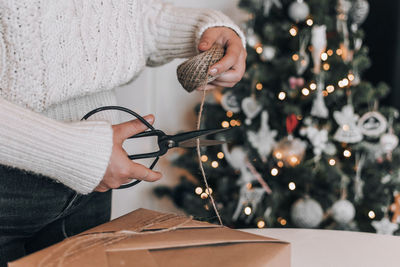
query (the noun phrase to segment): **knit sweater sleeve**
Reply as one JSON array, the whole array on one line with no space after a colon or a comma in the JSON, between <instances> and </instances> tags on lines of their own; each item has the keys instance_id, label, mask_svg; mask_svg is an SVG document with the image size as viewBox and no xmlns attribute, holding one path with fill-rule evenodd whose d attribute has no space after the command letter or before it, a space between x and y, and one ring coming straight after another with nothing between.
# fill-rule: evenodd
<instances>
[{"instance_id":1,"label":"knit sweater sleeve","mask_svg":"<svg viewBox=\"0 0 400 267\"><path fill-rule=\"evenodd\" d=\"M0 164L32 172L50 177L83 194L90 193L100 182L107 168L112 149L112 129L109 123L100 121L91 121L68 123L59 122L18 106L0 98Z\"/></svg>"},{"instance_id":2,"label":"knit sweater sleeve","mask_svg":"<svg viewBox=\"0 0 400 267\"><path fill-rule=\"evenodd\" d=\"M200 39L205 30L212 27L217 27L221 26L230 28L236 32L242 40L245 47L245 37L243 33L240 29L232 20L222 13L218 11L209 9L187 8L176 7L168 3L163 2L159 0L148 0L143 2L144 24L145 29L144 32L145 50L147 57L147 66L155 66L163 64L175 58L180 58L189 57L198 53L197 46Z\"/></svg>"}]
</instances>

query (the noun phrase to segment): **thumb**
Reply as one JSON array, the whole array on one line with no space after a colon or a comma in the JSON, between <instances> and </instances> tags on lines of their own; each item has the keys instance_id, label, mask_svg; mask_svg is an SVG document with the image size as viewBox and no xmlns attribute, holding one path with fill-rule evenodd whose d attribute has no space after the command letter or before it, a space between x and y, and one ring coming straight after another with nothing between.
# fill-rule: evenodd
<instances>
[{"instance_id":1,"label":"thumb","mask_svg":"<svg viewBox=\"0 0 400 267\"><path fill-rule=\"evenodd\" d=\"M149 128L138 119L136 119L124 123L118 124L113 126L114 132L114 134L117 139L122 141L134 135L142 132ZM152 115L148 115L143 117L146 121L153 125L154 122L154 116Z\"/></svg>"},{"instance_id":2,"label":"thumb","mask_svg":"<svg viewBox=\"0 0 400 267\"><path fill-rule=\"evenodd\" d=\"M210 28L211 29L207 29L202 35L199 42L198 49L203 52L211 48L214 43L215 43L218 36L217 32L213 30Z\"/></svg>"}]
</instances>

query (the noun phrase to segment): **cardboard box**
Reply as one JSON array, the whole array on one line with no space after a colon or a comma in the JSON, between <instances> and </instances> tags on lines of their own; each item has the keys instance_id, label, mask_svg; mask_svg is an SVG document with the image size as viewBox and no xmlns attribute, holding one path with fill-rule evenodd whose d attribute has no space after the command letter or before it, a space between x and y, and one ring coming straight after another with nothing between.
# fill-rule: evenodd
<instances>
[{"instance_id":1,"label":"cardboard box","mask_svg":"<svg viewBox=\"0 0 400 267\"><path fill-rule=\"evenodd\" d=\"M166 214L143 209L139 209L131 213L72 237L50 247L10 263L8 267L43 266L83 267L87 266L106 267L129 266L152 267L178 267L182 266L189 267L242 267L247 266L258 267L290 267L290 244L279 240L260 236L207 223L193 220L173 214Z\"/></svg>"}]
</instances>

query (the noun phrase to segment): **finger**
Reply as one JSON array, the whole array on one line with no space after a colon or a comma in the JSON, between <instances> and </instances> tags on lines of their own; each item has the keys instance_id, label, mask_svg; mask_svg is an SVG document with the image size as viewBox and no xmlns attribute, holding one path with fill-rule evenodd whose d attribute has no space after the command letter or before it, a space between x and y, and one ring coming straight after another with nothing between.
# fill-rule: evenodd
<instances>
[{"instance_id":1,"label":"finger","mask_svg":"<svg viewBox=\"0 0 400 267\"><path fill-rule=\"evenodd\" d=\"M216 79L212 82L216 81L217 82L223 82L236 83L240 81L243 76L244 72L244 69L235 69L235 65L234 68L222 74Z\"/></svg>"},{"instance_id":2,"label":"finger","mask_svg":"<svg viewBox=\"0 0 400 267\"><path fill-rule=\"evenodd\" d=\"M216 41L219 35L219 31L213 28L210 28L204 32L199 42L198 49L201 51L205 51L211 48L211 47Z\"/></svg>"},{"instance_id":3,"label":"finger","mask_svg":"<svg viewBox=\"0 0 400 267\"><path fill-rule=\"evenodd\" d=\"M235 86L236 84L236 82L219 82L215 80L215 82L214 80L211 84L215 86L223 87L227 88L225 87L230 87L228 88Z\"/></svg>"},{"instance_id":4,"label":"finger","mask_svg":"<svg viewBox=\"0 0 400 267\"><path fill-rule=\"evenodd\" d=\"M120 140L124 140L134 135L144 131L149 128L145 125L145 124L138 119L136 119L127 122L112 126L115 130L115 133ZM154 122L154 116L152 115L148 115L143 117L146 121L153 125Z\"/></svg>"},{"instance_id":5,"label":"finger","mask_svg":"<svg viewBox=\"0 0 400 267\"><path fill-rule=\"evenodd\" d=\"M101 182L94 190L94 191L101 192L105 192L109 190L110 188L106 186L105 186L103 182Z\"/></svg>"},{"instance_id":6,"label":"finger","mask_svg":"<svg viewBox=\"0 0 400 267\"><path fill-rule=\"evenodd\" d=\"M239 38L238 40L240 41L235 41L228 45L227 47L225 56L218 62L212 66L210 68L209 74L215 76L227 71L234 66L237 62L241 53L243 48Z\"/></svg>"},{"instance_id":7,"label":"finger","mask_svg":"<svg viewBox=\"0 0 400 267\"><path fill-rule=\"evenodd\" d=\"M159 172L154 171L140 164L133 162L131 162L131 172L130 176L134 178L135 179L142 180L150 182L153 182L158 180L162 178L162 174Z\"/></svg>"}]
</instances>

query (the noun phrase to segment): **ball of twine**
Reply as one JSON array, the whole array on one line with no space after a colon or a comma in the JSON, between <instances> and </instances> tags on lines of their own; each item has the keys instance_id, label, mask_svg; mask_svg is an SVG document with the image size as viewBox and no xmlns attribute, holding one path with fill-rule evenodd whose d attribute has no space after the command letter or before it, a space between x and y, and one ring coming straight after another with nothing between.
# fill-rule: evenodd
<instances>
[{"instance_id":1,"label":"ball of twine","mask_svg":"<svg viewBox=\"0 0 400 267\"><path fill-rule=\"evenodd\" d=\"M205 86L217 78L217 76L212 76L208 74L210 67L221 59L224 55L225 50L222 46L218 44L214 44L210 49L204 52L189 59L178 66L177 71L177 76L179 81L185 90L191 92L197 88L201 88Z\"/></svg>"}]
</instances>

